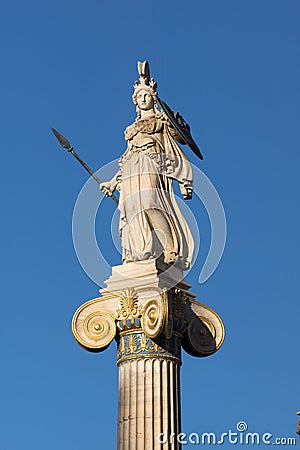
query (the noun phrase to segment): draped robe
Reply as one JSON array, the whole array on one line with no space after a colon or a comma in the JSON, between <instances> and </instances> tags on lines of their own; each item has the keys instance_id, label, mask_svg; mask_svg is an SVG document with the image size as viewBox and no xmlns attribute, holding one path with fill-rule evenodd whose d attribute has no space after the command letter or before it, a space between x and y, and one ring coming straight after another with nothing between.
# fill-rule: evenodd
<instances>
[{"instance_id":1,"label":"draped robe","mask_svg":"<svg viewBox=\"0 0 300 450\"><path fill-rule=\"evenodd\" d=\"M187 158L175 140L175 138L180 139L176 131L162 113L158 112L153 116L147 119L138 119L125 129L125 138L128 144L126 150L119 160L119 171L116 176L120 193L119 207L120 213L120 221L119 228L123 251L123 262L138 261L154 258L160 258L169 264L175 262L183 269L187 269L191 265L194 248L194 243L192 235L187 223L177 203L174 193L172 183L176 179L180 184L180 189L183 195L187 194L187 189L192 189L192 168Z\"/></svg>"}]
</instances>

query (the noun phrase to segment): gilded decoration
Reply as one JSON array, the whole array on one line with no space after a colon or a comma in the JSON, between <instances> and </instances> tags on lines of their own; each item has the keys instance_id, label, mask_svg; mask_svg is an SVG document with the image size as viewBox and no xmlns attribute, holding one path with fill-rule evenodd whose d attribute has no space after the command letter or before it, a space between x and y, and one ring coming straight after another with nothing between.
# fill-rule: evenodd
<instances>
[{"instance_id":1,"label":"gilded decoration","mask_svg":"<svg viewBox=\"0 0 300 450\"><path fill-rule=\"evenodd\" d=\"M82 325L80 328L75 325L74 315L72 326L72 331L75 338L78 342L81 345L85 348L94 351L100 351L105 349L111 342L114 338L116 334L116 326L114 317L110 314L102 311L96 311L89 314L85 317Z\"/></svg>"},{"instance_id":2,"label":"gilded decoration","mask_svg":"<svg viewBox=\"0 0 300 450\"><path fill-rule=\"evenodd\" d=\"M139 330L119 336L117 356L118 360L118 364L128 359L143 357L158 357L170 359L174 359L181 363L181 349L180 336L173 334L171 338L167 340L162 334L159 339L152 340L141 330Z\"/></svg>"},{"instance_id":3,"label":"gilded decoration","mask_svg":"<svg viewBox=\"0 0 300 450\"><path fill-rule=\"evenodd\" d=\"M164 303L157 299L153 299L148 302L144 308L142 317L141 322L142 328L147 335L152 338L158 337L161 333L164 327L166 320L166 311Z\"/></svg>"},{"instance_id":4,"label":"gilded decoration","mask_svg":"<svg viewBox=\"0 0 300 450\"><path fill-rule=\"evenodd\" d=\"M136 290L132 288L127 288L118 294L120 301L120 308L116 312L116 318L120 320L125 320L129 318L136 318L140 317L141 313L141 307L138 300L138 294Z\"/></svg>"},{"instance_id":5,"label":"gilded decoration","mask_svg":"<svg viewBox=\"0 0 300 450\"><path fill-rule=\"evenodd\" d=\"M182 346L191 355L201 357L210 355L216 352L222 344L224 339L224 326L218 315L208 307L195 301L188 293L177 288L169 291L154 288L147 298L146 288L128 289L88 301L79 308L74 315L72 323L72 330L75 338L81 346L90 351L99 352L104 351L116 337L119 342L119 352L128 356L127 352L131 357L142 352L147 352L153 354L168 351L169 345L175 335L179 338L179 346L182 339ZM136 336L122 339L125 335L130 336L134 332L139 332L139 340ZM153 341L149 345L149 339Z\"/></svg>"}]
</instances>

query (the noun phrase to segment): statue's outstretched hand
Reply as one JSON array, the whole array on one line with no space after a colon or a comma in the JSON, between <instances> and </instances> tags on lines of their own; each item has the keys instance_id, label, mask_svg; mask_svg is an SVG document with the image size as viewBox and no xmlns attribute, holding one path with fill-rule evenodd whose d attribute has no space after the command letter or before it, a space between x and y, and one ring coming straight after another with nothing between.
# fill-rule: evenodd
<instances>
[{"instance_id":1,"label":"statue's outstretched hand","mask_svg":"<svg viewBox=\"0 0 300 450\"><path fill-rule=\"evenodd\" d=\"M191 181L187 181L180 183L180 190L185 200L189 200L192 199L193 189L193 185Z\"/></svg>"},{"instance_id":2,"label":"statue's outstretched hand","mask_svg":"<svg viewBox=\"0 0 300 450\"><path fill-rule=\"evenodd\" d=\"M108 181L100 184L100 189L107 197L112 196L113 193L116 187L115 183L111 182L113 181Z\"/></svg>"},{"instance_id":3,"label":"statue's outstretched hand","mask_svg":"<svg viewBox=\"0 0 300 450\"><path fill-rule=\"evenodd\" d=\"M189 200L192 199L193 189L186 189L184 194L184 198L185 200Z\"/></svg>"}]
</instances>

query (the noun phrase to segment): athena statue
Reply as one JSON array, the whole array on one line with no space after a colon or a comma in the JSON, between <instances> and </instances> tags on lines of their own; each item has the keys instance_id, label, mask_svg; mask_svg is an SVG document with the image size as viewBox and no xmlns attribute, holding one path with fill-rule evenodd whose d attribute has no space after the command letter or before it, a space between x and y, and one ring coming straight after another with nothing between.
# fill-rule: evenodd
<instances>
[{"instance_id":1,"label":"athena statue","mask_svg":"<svg viewBox=\"0 0 300 450\"><path fill-rule=\"evenodd\" d=\"M173 189L173 182L177 181L184 199L191 199L193 190L193 177L191 165L178 143L185 145L185 141L166 113L165 109L159 110L158 104L157 84L150 76L149 63L146 61L138 63L139 79L134 85L133 102L136 106L137 116L134 122L125 129L125 137L127 147L119 161L119 170L112 179L99 185L101 189L107 196L111 196L116 188L120 192L119 207L120 215L119 228L123 252L122 258L124 263L142 261L152 259L158 259L169 265L175 264L183 270L189 269L192 261L194 248L194 241L188 225L178 205ZM189 127L178 113L173 113L182 128L189 134Z\"/></svg>"}]
</instances>

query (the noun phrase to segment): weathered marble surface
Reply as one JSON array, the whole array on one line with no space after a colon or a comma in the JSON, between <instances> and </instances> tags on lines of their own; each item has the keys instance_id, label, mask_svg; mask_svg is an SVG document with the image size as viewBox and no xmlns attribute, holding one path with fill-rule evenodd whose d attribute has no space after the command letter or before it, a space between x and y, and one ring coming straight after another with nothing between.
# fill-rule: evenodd
<instances>
[{"instance_id":1,"label":"weathered marble surface","mask_svg":"<svg viewBox=\"0 0 300 450\"><path fill-rule=\"evenodd\" d=\"M111 180L103 183L99 186L106 195L112 195L115 189L120 191L119 205L120 215L120 223L119 227L123 252L123 262L142 261L153 259L159 259L168 264L176 263L184 270L189 268L192 262L194 247L194 240L188 225L178 205L173 190L174 179L178 182L184 199L191 199L193 190L193 178L191 165L177 142L184 143L178 133L164 113L158 109L157 100L157 85L150 77L149 63L138 63L140 79L134 86L133 101L136 107L137 115L135 122L127 127L125 131L126 149L119 161L119 170Z\"/></svg>"}]
</instances>

